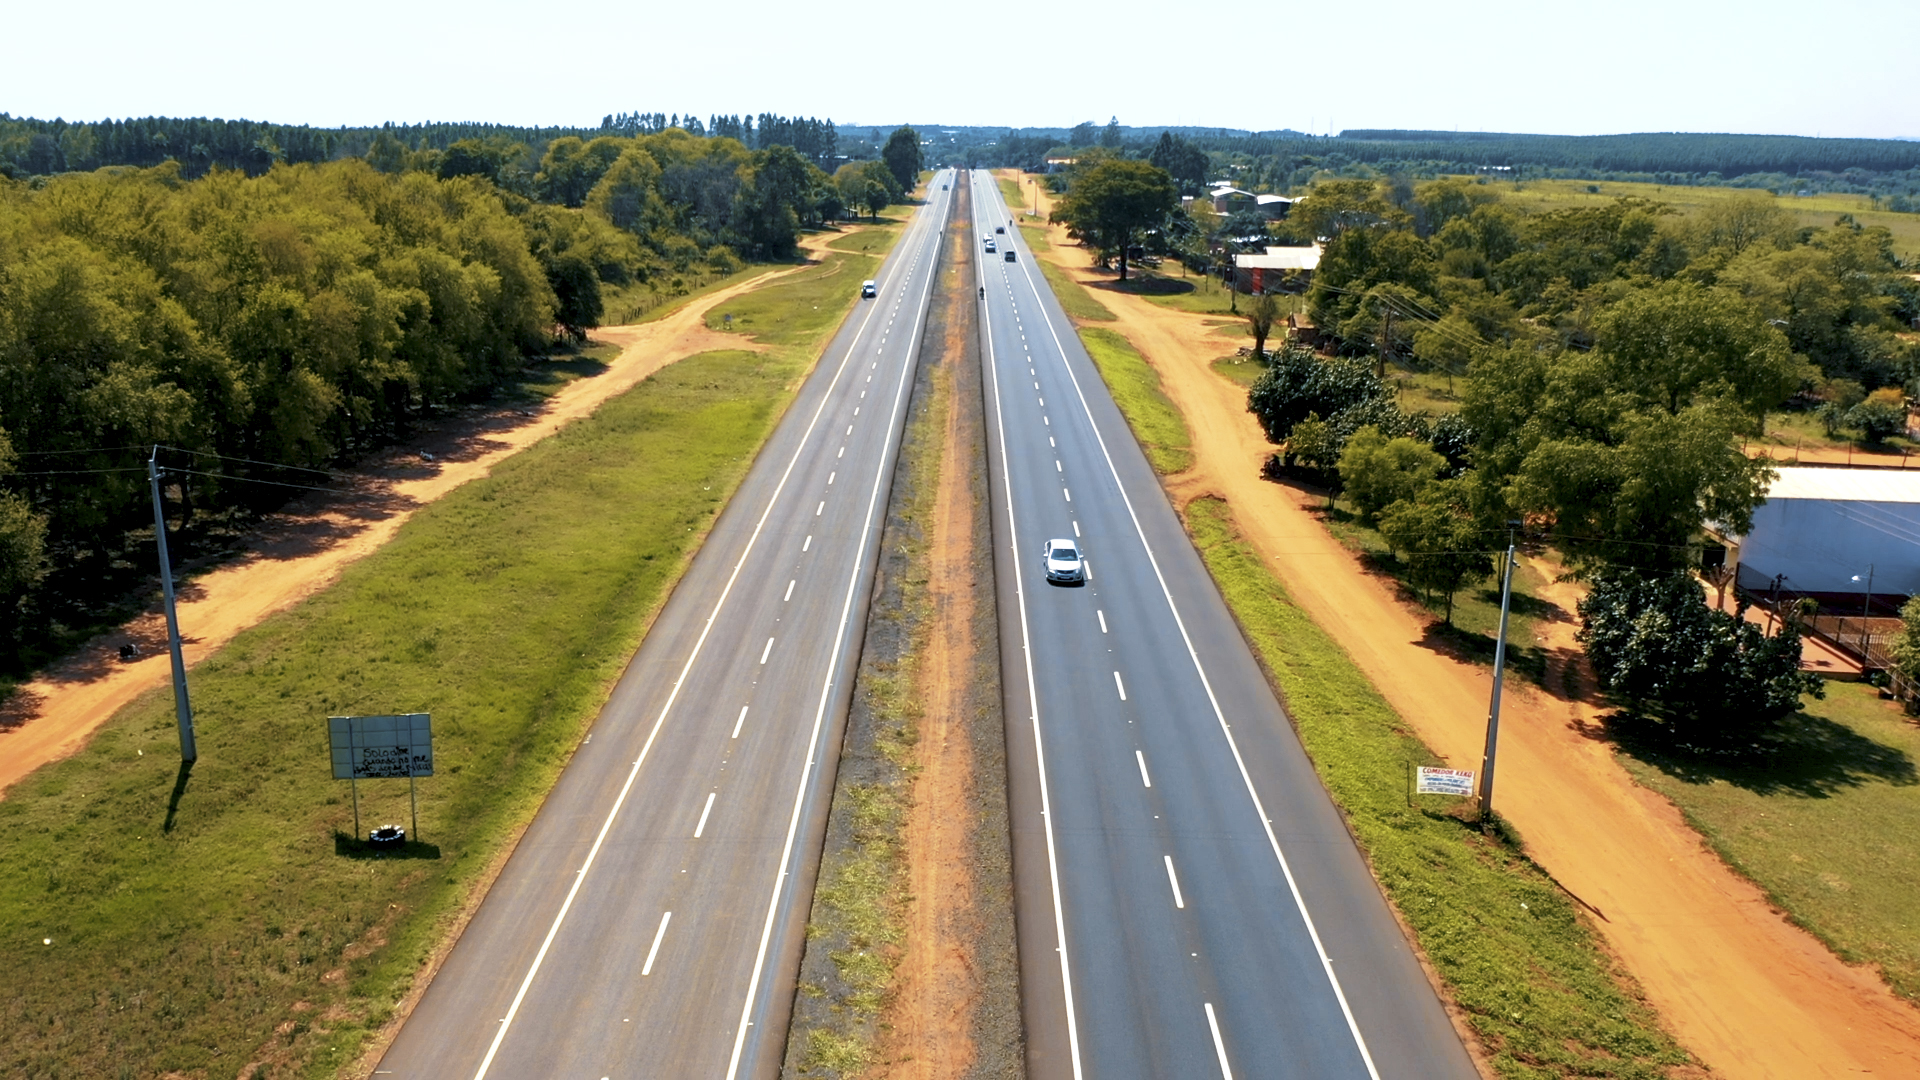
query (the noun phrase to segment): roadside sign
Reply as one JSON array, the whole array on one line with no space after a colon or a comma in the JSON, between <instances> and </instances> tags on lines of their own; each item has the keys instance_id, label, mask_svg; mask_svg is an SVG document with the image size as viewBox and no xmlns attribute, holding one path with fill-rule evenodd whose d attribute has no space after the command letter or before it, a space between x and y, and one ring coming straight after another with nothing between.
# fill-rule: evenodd
<instances>
[{"instance_id":1,"label":"roadside sign","mask_svg":"<svg viewBox=\"0 0 1920 1080\"><path fill-rule=\"evenodd\" d=\"M1471 796L1474 792L1475 773L1471 770L1463 770L1421 766L1417 770L1416 792L1424 794L1439 794L1461 796Z\"/></svg>"},{"instance_id":2,"label":"roadside sign","mask_svg":"<svg viewBox=\"0 0 1920 1080\"><path fill-rule=\"evenodd\" d=\"M333 779L362 779L420 777L433 775L432 745L430 713L328 718L330 737Z\"/></svg>"}]
</instances>

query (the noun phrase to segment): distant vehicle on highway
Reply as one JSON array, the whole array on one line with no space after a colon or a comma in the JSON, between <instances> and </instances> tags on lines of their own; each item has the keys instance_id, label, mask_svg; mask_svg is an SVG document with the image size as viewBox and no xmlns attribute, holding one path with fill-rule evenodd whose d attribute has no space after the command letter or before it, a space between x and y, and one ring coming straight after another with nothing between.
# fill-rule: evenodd
<instances>
[{"instance_id":1,"label":"distant vehicle on highway","mask_svg":"<svg viewBox=\"0 0 1920 1080\"><path fill-rule=\"evenodd\" d=\"M1083 583L1085 579L1084 561L1073 539L1054 539L1046 542L1043 554L1048 582Z\"/></svg>"},{"instance_id":2,"label":"distant vehicle on highway","mask_svg":"<svg viewBox=\"0 0 1920 1080\"><path fill-rule=\"evenodd\" d=\"M1016 254L1015 249L1010 248L1005 251L1004 257L1006 262L1016 262Z\"/></svg>"},{"instance_id":3,"label":"distant vehicle on highway","mask_svg":"<svg viewBox=\"0 0 1920 1080\"><path fill-rule=\"evenodd\" d=\"M988 253L995 253L997 249L995 241L991 238L985 240L985 251Z\"/></svg>"},{"instance_id":4,"label":"distant vehicle on highway","mask_svg":"<svg viewBox=\"0 0 1920 1080\"><path fill-rule=\"evenodd\" d=\"M861 293L862 298L874 298L877 294L877 286L875 280L870 279L862 282Z\"/></svg>"},{"instance_id":5,"label":"distant vehicle on highway","mask_svg":"<svg viewBox=\"0 0 1920 1080\"><path fill-rule=\"evenodd\" d=\"M1000 226L996 226L995 230L996 234L1004 234L1006 230L1004 225Z\"/></svg>"}]
</instances>

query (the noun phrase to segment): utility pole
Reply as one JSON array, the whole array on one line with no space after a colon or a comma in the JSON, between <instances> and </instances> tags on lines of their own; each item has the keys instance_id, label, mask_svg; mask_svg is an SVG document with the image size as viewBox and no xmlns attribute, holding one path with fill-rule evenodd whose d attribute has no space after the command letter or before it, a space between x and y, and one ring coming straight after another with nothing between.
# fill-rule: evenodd
<instances>
[{"instance_id":1,"label":"utility pole","mask_svg":"<svg viewBox=\"0 0 1920 1080\"><path fill-rule=\"evenodd\" d=\"M163 593L163 605L167 628L182 760L188 764L197 760L197 750L180 637L175 607L175 597L166 534L166 527L157 464L158 445L151 450L148 469L154 513L156 542Z\"/></svg>"},{"instance_id":2,"label":"utility pole","mask_svg":"<svg viewBox=\"0 0 1920 1080\"><path fill-rule=\"evenodd\" d=\"M1511 537L1506 554L1498 635L1496 645L1494 677L1480 783L1480 805L1483 831L1490 828L1493 809L1494 775L1496 760L1506 641L1515 555L1515 546Z\"/></svg>"}]
</instances>

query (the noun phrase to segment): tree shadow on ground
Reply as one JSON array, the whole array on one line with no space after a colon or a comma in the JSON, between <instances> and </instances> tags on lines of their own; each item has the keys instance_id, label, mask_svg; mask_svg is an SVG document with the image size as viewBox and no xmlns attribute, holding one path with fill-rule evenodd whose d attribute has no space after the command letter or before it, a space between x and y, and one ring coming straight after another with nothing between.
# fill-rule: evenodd
<instances>
[{"instance_id":1,"label":"tree shadow on ground","mask_svg":"<svg viewBox=\"0 0 1920 1080\"><path fill-rule=\"evenodd\" d=\"M1418 645L1454 659L1490 666L1495 658L1495 635L1464 630L1436 619L1426 625ZM1509 640L1505 660L1509 674L1518 675L1536 686L1544 684L1547 668L1546 654L1541 647L1525 645ZM1401 589L1417 602L1417 596L1402 584Z\"/></svg>"},{"instance_id":2,"label":"tree shadow on ground","mask_svg":"<svg viewBox=\"0 0 1920 1080\"><path fill-rule=\"evenodd\" d=\"M1920 784L1920 772L1907 752L1871 739L1840 723L1799 711L1784 719L1758 740L1743 746L1704 746L1679 743L1670 725L1656 719L1619 712L1603 718L1607 735L1623 752L1685 783L1704 784L1719 780L1760 795L1791 794L1809 798L1827 798L1839 792L1877 782L1906 786Z\"/></svg>"},{"instance_id":3,"label":"tree shadow on ground","mask_svg":"<svg viewBox=\"0 0 1920 1080\"><path fill-rule=\"evenodd\" d=\"M333 834L335 854L341 857L364 860L371 859L398 860L437 860L441 858L441 850L438 845L409 839L402 844L389 846L376 846L364 839L336 831Z\"/></svg>"},{"instance_id":4,"label":"tree shadow on ground","mask_svg":"<svg viewBox=\"0 0 1920 1080\"><path fill-rule=\"evenodd\" d=\"M1089 287L1106 291L1145 296L1166 296L1190 294L1198 289L1194 281L1152 275L1131 278L1123 282L1118 279L1084 283Z\"/></svg>"}]
</instances>

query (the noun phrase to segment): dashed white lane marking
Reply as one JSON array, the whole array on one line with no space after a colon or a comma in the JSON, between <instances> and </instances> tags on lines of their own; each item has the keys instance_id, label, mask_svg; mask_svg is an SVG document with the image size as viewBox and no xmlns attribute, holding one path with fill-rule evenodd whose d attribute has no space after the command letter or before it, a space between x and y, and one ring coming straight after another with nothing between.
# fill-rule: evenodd
<instances>
[{"instance_id":1,"label":"dashed white lane marking","mask_svg":"<svg viewBox=\"0 0 1920 1080\"><path fill-rule=\"evenodd\" d=\"M664 913L642 969L642 976L650 975L651 970L671 918L671 910Z\"/></svg>"},{"instance_id":2,"label":"dashed white lane marking","mask_svg":"<svg viewBox=\"0 0 1920 1080\"><path fill-rule=\"evenodd\" d=\"M821 501L818 505L816 511L816 517L820 516L824 508L824 501Z\"/></svg>"},{"instance_id":3,"label":"dashed white lane marking","mask_svg":"<svg viewBox=\"0 0 1920 1080\"><path fill-rule=\"evenodd\" d=\"M1233 1080L1233 1075L1224 1046L1220 1030L1212 1004L1204 1003L1205 1010L1223 1080Z\"/></svg>"},{"instance_id":4,"label":"dashed white lane marking","mask_svg":"<svg viewBox=\"0 0 1920 1080\"><path fill-rule=\"evenodd\" d=\"M1063 469L1060 461L1056 459L1056 469L1057 473L1063 473Z\"/></svg>"},{"instance_id":5,"label":"dashed white lane marking","mask_svg":"<svg viewBox=\"0 0 1920 1080\"><path fill-rule=\"evenodd\" d=\"M763 653L760 659L759 664L764 665L769 657L771 648L775 641L775 637L769 637L768 641L763 649Z\"/></svg>"},{"instance_id":6,"label":"dashed white lane marking","mask_svg":"<svg viewBox=\"0 0 1920 1080\"><path fill-rule=\"evenodd\" d=\"M853 425L849 424L847 428L846 434L850 435L853 429Z\"/></svg>"},{"instance_id":7,"label":"dashed white lane marking","mask_svg":"<svg viewBox=\"0 0 1920 1080\"><path fill-rule=\"evenodd\" d=\"M1089 582L1093 577L1091 569L1090 559L1082 558L1082 572Z\"/></svg>"},{"instance_id":8,"label":"dashed white lane marking","mask_svg":"<svg viewBox=\"0 0 1920 1080\"><path fill-rule=\"evenodd\" d=\"M1045 402L1043 397L1038 399L1040 406L1044 408Z\"/></svg>"},{"instance_id":9,"label":"dashed white lane marking","mask_svg":"<svg viewBox=\"0 0 1920 1080\"><path fill-rule=\"evenodd\" d=\"M734 739L738 738L750 706L743 705L740 711L730 738Z\"/></svg>"},{"instance_id":10,"label":"dashed white lane marking","mask_svg":"<svg viewBox=\"0 0 1920 1080\"><path fill-rule=\"evenodd\" d=\"M1103 610L1097 609L1097 615L1103 635L1109 633Z\"/></svg>"},{"instance_id":11,"label":"dashed white lane marking","mask_svg":"<svg viewBox=\"0 0 1920 1080\"><path fill-rule=\"evenodd\" d=\"M809 550L812 536L808 535L803 544L803 554Z\"/></svg>"},{"instance_id":12,"label":"dashed white lane marking","mask_svg":"<svg viewBox=\"0 0 1920 1080\"><path fill-rule=\"evenodd\" d=\"M854 411L853 415L857 417L859 415L860 409L859 407L856 407Z\"/></svg>"},{"instance_id":13,"label":"dashed white lane marking","mask_svg":"<svg viewBox=\"0 0 1920 1080\"><path fill-rule=\"evenodd\" d=\"M1124 701L1127 699L1120 673L1115 670L1114 675L1115 683L1121 700ZM771 638L769 644L771 644Z\"/></svg>"},{"instance_id":14,"label":"dashed white lane marking","mask_svg":"<svg viewBox=\"0 0 1920 1080\"><path fill-rule=\"evenodd\" d=\"M1050 420L1047 416L1043 415L1043 424L1044 424L1050 427Z\"/></svg>"},{"instance_id":15,"label":"dashed white lane marking","mask_svg":"<svg viewBox=\"0 0 1920 1080\"><path fill-rule=\"evenodd\" d=\"M715 801L716 793L710 791L693 835L695 839L702 838L704 827L707 822Z\"/></svg>"},{"instance_id":16,"label":"dashed white lane marking","mask_svg":"<svg viewBox=\"0 0 1920 1080\"><path fill-rule=\"evenodd\" d=\"M843 458L845 449L844 444L838 451L836 455L836 459Z\"/></svg>"},{"instance_id":17,"label":"dashed white lane marking","mask_svg":"<svg viewBox=\"0 0 1920 1080\"><path fill-rule=\"evenodd\" d=\"M1076 539L1081 537L1081 532L1076 520L1070 522L1073 527Z\"/></svg>"},{"instance_id":18,"label":"dashed white lane marking","mask_svg":"<svg viewBox=\"0 0 1920 1080\"><path fill-rule=\"evenodd\" d=\"M1063 487L1063 492L1065 496L1067 502L1071 502L1070 489Z\"/></svg>"},{"instance_id":19,"label":"dashed white lane marking","mask_svg":"<svg viewBox=\"0 0 1920 1080\"><path fill-rule=\"evenodd\" d=\"M1177 909L1184 909L1184 900L1170 855L1166 855L1163 859L1172 890L1175 903Z\"/></svg>"},{"instance_id":20,"label":"dashed white lane marking","mask_svg":"<svg viewBox=\"0 0 1920 1080\"><path fill-rule=\"evenodd\" d=\"M1136 758L1140 773L1143 783L1143 787L1150 789L1151 784L1147 768L1142 751L1136 749Z\"/></svg>"},{"instance_id":21,"label":"dashed white lane marking","mask_svg":"<svg viewBox=\"0 0 1920 1080\"><path fill-rule=\"evenodd\" d=\"M788 587L783 598L783 603L789 601L794 590L797 579L791 579Z\"/></svg>"},{"instance_id":22,"label":"dashed white lane marking","mask_svg":"<svg viewBox=\"0 0 1920 1080\"><path fill-rule=\"evenodd\" d=\"M830 472L830 476L827 485L831 486L837 476L837 472Z\"/></svg>"}]
</instances>

